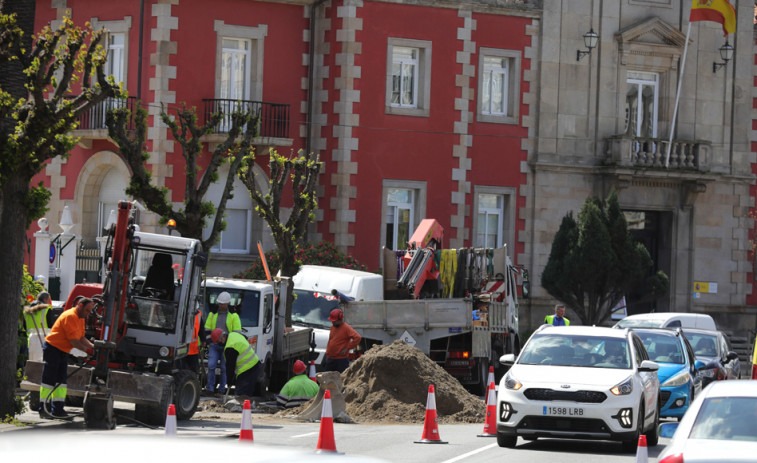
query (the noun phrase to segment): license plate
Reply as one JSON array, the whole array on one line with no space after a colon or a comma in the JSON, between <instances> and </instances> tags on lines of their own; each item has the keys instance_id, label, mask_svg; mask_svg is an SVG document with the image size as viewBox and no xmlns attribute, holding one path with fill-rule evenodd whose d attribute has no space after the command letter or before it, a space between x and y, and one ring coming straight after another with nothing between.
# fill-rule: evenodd
<instances>
[{"instance_id":1,"label":"license plate","mask_svg":"<svg viewBox=\"0 0 757 463\"><path fill-rule=\"evenodd\" d=\"M545 406L543 406L543 415L560 416L583 416L584 412L584 408L569 407Z\"/></svg>"}]
</instances>

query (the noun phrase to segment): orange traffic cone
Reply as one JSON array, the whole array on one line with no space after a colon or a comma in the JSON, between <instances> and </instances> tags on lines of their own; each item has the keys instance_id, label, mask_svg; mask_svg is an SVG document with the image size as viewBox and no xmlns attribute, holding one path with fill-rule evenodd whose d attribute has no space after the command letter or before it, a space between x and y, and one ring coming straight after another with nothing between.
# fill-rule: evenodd
<instances>
[{"instance_id":1,"label":"orange traffic cone","mask_svg":"<svg viewBox=\"0 0 757 463\"><path fill-rule=\"evenodd\" d=\"M636 463L648 463L648 453L646 437L643 433L639 437L636 456Z\"/></svg>"},{"instance_id":2,"label":"orange traffic cone","mask_svg":"<svg viewBox=\"0 0 757 463\"><path fill-rule=\"evenodd\" d=\"M174 404L170 404L168 407L166 420L165 425L165 436L176 436L177 432L177 424L175 406Z\"/></svg>"},{"instance_id":3,"label":"orange traffic cone","mask_svg":"<svg viewBox=\"0 0 757 463\"><path fill-rule=\"evenodd\" d=\"M333 422L333 417L331 401L331 394L329 390L326 390L323 399L323 405L321 415L319 436L317 444L316 453L338 453L336 449Z\"/></svg>"},{"instance_id":4,"label":"orange traffic cone","mask_svg":"<svg viewBox=\"0 0 757 463\"><path fill-rule=\"evenodd\" d=\"M310 361L309 373L309 377L312 381L317 382L316 375L316 370L314 362L314 359Z\"/></svg>"},{"instance_id":5,"label":"orange traffic cone","mask_svg":"<svg viewBox=\"0 0 757 463\"><path fill-rule=\"evenodd\" d=\"M244 400L241 424L239 439L241 441L246 441L253 442L253 435L252 422L250 400Z\"/></svg>"},{"instance_id":6,"label":"orange traffic cone","mask_svg":"<svg viewBox=\"0 0 757 463\"><path fill-rule=\"evenodd\" d=\"M497 437L496 428L496 395L494 381L490 381L488 389L487 400L486 417L483 432L482 434L478 434L478 437Z\"/></svg>"},{"instance_id":7,"label":"orange traffic cone","mask_svg":"<svg viewBox=\"0 0 757 463\"><path fill-rule=\"evenodd\" d=\"M413 441L416 443L446 444L449 442L441 441L438 430L437 421L436 404L435 400L434 387L433 385L429 385L423 433L420 441Z\"/></svg>"}]
</instances>

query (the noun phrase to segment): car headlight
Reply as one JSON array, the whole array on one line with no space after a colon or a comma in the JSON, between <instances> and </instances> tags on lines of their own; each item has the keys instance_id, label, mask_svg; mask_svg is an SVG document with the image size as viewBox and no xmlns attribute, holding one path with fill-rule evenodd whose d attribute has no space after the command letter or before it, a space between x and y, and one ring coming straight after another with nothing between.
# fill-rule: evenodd
<instances>
[{"instance_id":1,"label":"car headlight","mask_svg":"<svg viewBox=\"0 0 757 463\"><path fill-rule=\"evenodd\" d=\"M523 385L521 383L508 373L505 377L505 387L508 389L517 390L521 389Z\"/></svg>"},{"instance_id":2,"label":"car headlight","mask_svg":"<svg viewBox=\"0 0 757 463\"><path fill-rule=\"evenodd\" d=\"M711 378L714 377L715 373L715 370L713 369L710 369L706 370L700 370L699 373L700 376L705 377Z\"/></svg>"},{"instance_id":3,"label":"car headlight","mask_svg":"<svg viewBox=\"0 0 757 463\"><path fill-rule=\"evenodd\" d=\"M627 395L632 393L633 389L633 385L632 378L630 377L625 380L609 390L616 396L621 395Z\"/></svg>"},{"instance_id":4,"label":"car headlight","mask_svg":"<svg viewBox=\"0 0 757 463\"><path fill-rule=\"evenodd\" d=\"M682 371L669 379L662 384L661 387L675 387L683 385L689 383L691 380L690 375L688 371Z\"/></svg>"}]
</instances>

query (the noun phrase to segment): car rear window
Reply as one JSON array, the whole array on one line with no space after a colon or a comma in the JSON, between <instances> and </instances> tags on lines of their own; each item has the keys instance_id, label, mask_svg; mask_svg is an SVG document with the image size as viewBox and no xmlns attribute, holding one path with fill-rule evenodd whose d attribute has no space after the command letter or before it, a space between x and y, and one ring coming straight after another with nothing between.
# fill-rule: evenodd
<instances>
[{"instance_id":1,"label":"car rear window","mask_svg":"<svg viewBox=\"0 0 757 463\"><path fill-rule=\"evenodd\" d=\"M587 367L602 368L631 369L630 356L627 339L623 338L577 335L538 334L533 336L526 346L519 360L519 364Z\"/></svg>"},{"instance_id":2,"label":"car rear window","mask_svg":"<svg viewBox=\"0 0 757 463\"><path fill-rule=\"evenodd\" d=\"M740 441L757 441L757 398L751 397L720 397L706 399L700 409L688 438L697 439L727 440Z\"/></svg>"}]
</instances>

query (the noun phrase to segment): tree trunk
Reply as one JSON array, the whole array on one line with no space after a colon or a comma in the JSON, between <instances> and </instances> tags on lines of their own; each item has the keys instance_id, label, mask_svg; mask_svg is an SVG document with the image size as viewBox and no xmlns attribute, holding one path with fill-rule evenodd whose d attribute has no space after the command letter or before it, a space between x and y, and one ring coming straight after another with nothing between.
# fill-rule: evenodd
<instances>
[{"instance_id":1,"label":"tree trunk","mask_svg":"<svg viewBox=\"0 0 757 463\"><path fill-rule=\"evenodd\" d=\"M18 323L20 311L24 257L25 235L28 214L23 201L29 189L29 179L21 174L7 179L1 190L2 205L0 209L0 242L2 246L0 253L0 266L4 273L0 281L0 338L0 372L0 416L15 416L14 400L16 373Z\"/></svg>"}]
</instances>

